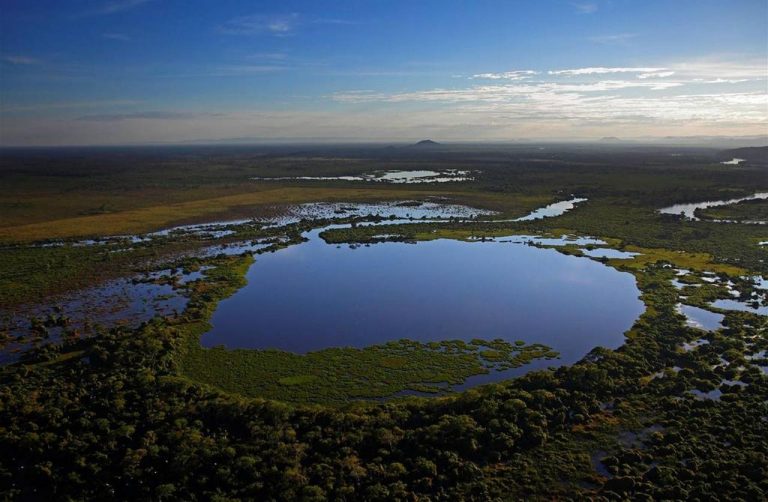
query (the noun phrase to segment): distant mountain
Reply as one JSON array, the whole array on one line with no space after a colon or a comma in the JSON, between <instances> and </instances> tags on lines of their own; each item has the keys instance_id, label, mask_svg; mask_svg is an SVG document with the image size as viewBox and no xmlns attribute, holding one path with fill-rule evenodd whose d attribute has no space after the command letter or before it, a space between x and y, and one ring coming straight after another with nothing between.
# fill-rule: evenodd
<instances>
[{"instance_id":1,"label":"distant mountain","mask_svg":"<svg viewBox=\"0 0 768 502\"><path fill-rule=\"evenodd\" d=\"M420 147L425 147L438 146L441 144L430 139L426 139L420 141L414 144L416 145L413 146Z\"/></svg>"},{"instance_id":2,"label":"distant mountain","mask_svg":"<svg viewBox=\"0 0 768 502\"><path fill-rule=\"evenodd\" d=\"M621 141L620 138L614 136L610 136L608 137L604 137L599 141L608 142L616 142Z\"/></svg>"}]
</instances>

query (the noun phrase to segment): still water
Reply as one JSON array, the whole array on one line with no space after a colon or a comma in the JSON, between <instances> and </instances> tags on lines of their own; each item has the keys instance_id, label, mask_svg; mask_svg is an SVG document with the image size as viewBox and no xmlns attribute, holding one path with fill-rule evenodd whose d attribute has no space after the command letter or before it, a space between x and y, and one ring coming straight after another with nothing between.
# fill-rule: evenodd
<instances>
[{"instance_id":1,"label":"still water","mask_svg":"<svg viewBox=\"0 0 768 502\"><path fill-rule=\"evenodd\" d=\"M759 192L750 196L721 200L706 201L694 203L686 203L678 204L660 209L659 212L663 214L681 215L685 218L695 221L699 221L699 219L695 214L696 210L735 204L746 201L768 199L768 192ZM751 223L760 223L756 221Z\"/></svg>"},{"instance_id":2,"label":"still water","mask_svg":"<svg viewBox=\"0 0 768 502\"><path fill-rule=\"evenodd\" d=\"M708 331L712 331L722 328L722 322L724 318L724 315L706 310L698 307L682 304L678 304L677 307L678 312L685 316L687 325L693 327Z\"/></svg>"},{"instance_id":3,"label":"still water","mask_svg":"<svg viewBox=\"0 0 768 502\"><path fill-rule=\"evenodd\" d=\"M587 198L574 197L569 200L561 201L553 203L538 209L525 216L518 218L512 221L530 221L545 218L559 216L575 208L577 204L587 201Z\"/></svg>"},{"instance_id":4,"label":"still water","mask_svg":"<svg viewBox=\"0 0 768 502\"><path fill-rule=\"evenodd\" d=\"M615 348L624 342L624 333L643 310L634 277L590 260L514 242L470 242L440 240L411 244L391 242L359 247L328 245L318 235L324 228L307 233L308 242L259 257L247 274L248 285L220 304L212 319L213 329L202 337L203 346L223 345L229 348L278 349L300 353L341 346L362 347L404 338L422 341L481 338L544 343L562 353L558 364L575 362L596 346Z\"/></svg>"}]
</instances>

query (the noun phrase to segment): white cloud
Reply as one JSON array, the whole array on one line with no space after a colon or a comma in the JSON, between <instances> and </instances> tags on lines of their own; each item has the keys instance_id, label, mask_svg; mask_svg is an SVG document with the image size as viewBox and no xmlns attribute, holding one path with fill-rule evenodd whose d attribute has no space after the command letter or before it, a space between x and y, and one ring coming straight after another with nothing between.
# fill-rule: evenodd
<instances>
[{"instance_id":1,"label":"white cloud","mask_svg":"<svg viewBox=\"0 0 768 502\"><path fill-rule=\"evenodd\" d=\"M555 90L571 92L595 92L634 88L647 88L651 90L662 90L685 85L680 82L658 81L646 81L642 82L619 80L604 80L588 84L561 84L557 83L543 84L544 87L551 88Z\"/></svg>"},{"instance_id":2,"label":"white cloud","mask_svg":"<svg viewBox=\"0 0 768 502\"><path fill-rule=\"evenodd\" d=\"M231 19L218 28L223 33L235 35L251 35L267 33L279 36L285 36L291 33L297 27L299 20L299 15L295 13L276 15L251 15L238 17Z\"/></svg>"},{"instance_id":3,"label":"white cloud","mask_svg":"<svg viewBox=\"0 0 768 502\"><path fill-rule=\"evenodd\" d=\"M139 6L152 0L115 0L105 4L101 10L104 13L110 13L122 11L131 9Z\"/></svg>"},{"instance_id":4,"label":"white cloud","mask_svg":"<svg viewBox=\"0 0 768 502\"><path fill-rule=\"evenodd\" d=\"M364 91L352 91L333 94L331 98L337 102L353 103L388 102L392 103L415 102L440 102L451 103L474 102L502 102L520 98L537 100L543 97L550 98L556 95L580 96L584 93L601 93L636 88L643 88L653 90L664 90L684 85L678 82L628 81L621 80L604 80L591 83L571 84L563 84L555 82L545 82L526 84L489 85L472 87L463 89L436 89L421 91L390 94Z\"/></svg>"},{"instance_id":5,"label":"white cloud","mask_svg":"<svg viewBox=\"0 0 768 502\"><path fill-rule=\"evenodd\" d=\"M129 41L132 39L128 36L120 33L105 33L101 36L106 39L120 41Z\"/></svg>"},{"instance_id":6,"label":"white cloud","mask_svg":"<svg viewBox=\"0 0 768 502\"><path fill-rule=\"evenodd\" d=\"M497 73L483 73L472 75L469 79L507 80L516 81L526 79L538 74L540 72L529 70L516 70Z\"/></svg>"},{"instance_id":7,"label":"white cloud","mask_svg":"<svg viewBox=\"0 0 768 502\"><path fill-rule=\"evenodd\" d=\"M639 67L588 67L582 68L548 71L550 75L576 76L583 75L622 73L648 73L664 71L667 68Z\"/></svg>"},{"instance_id":8,"label":"white cloud","mask_svg":"<svg viewBox=\"0 0 768 502\"><path fill-rule=\"evenodd\" d=\"M189 71L185 71L174 73L166 73L157 75L158 78L178 79L183 78L216 77L244 77L249 76L266 75L286 71L292 69L292 66L281 64L281 61L275 61L274 64L237 64L213 66L205 66L194 68Z\"/></svg>"},{"instance_id":9,"label":"white cloud","mask_svg":"<svg viewBox=\"0 0 768 502\"><path fill-rule=\"evenodd\" d=\"M154 0L113 0L102 4L102 5L97 8L84 12L75 15L75 17L85 17L111 14L131 10Z\"/></svg>"},{"instance_id":10,"label":"white cloud","mask_svg":"<svg viewBox=\"0 0 768 502\"><path fill-rule=\"evenodd\" d=\"M84 109L104 107L139 105L142 101L130 100L108 100L106 101L83 101L61 102L53 102L22 105L0 106L0 111L5 113L10 112L21 112L45 110L76 109Z\"/></svg>"},{"instance_id":11,"label":"white cloud","mask_svg":"<svg viewBox=\"0 0 768 502\"><path fill-rule=\"evenodd\" d=\"M471 78L494 80L494 84L469 86L462 88L441 88L399 93L386 93L371 91L345 92L333 94L330 99L349 105L360 104L389 103L393 106L426 106L428 110L448 110L463 117L483 118L489 124L524 124L558 128L564 123L573 127L603 129L612 125L630 130L655 131L670 127L701 131L717 127L755 133L768 124L768 93L764 89L751 92L728 92L724 86L743 80L735 79L696 77L692 63L649 67L604 67L600 66L536 72L538 76L522 81L517 77L530 75L513 73L506 80L503 73L477 74ZM700 61L695 67L707 73L751 74L756 70L752 64L736 63L724 66L703 65ZM693 92L703 83L711 84L718 91L699 94ZM638 77L629 79L604 78L608 76L624 74ZM678 78L668 79L679 74L682 67L690 69ZM577 82L563 79L578 76ZM683 89L692 89L678 94Z\"/></svg>"},{"instance_id":12,"label":"white cloud","mask_svg":"<svg viewBox=\"0 0 768 502\"><path fill-rule=\"evenodd\" d=\"M595 43L607 45L614 44L621 44L625 43L634 38L638 35L634 33L620 33L618 34L599 35L588 37L589 40Z\"/></svg>"},{"instance_id":13,"label":"white cloud","mask_svg":"<svg viewBox=\"0 0 768 502\"><path fill-rule=\"evenodd\" d=\"M174 121L192 119L203 117L215 117L224 116L224 114L218 113L202 113L190 112L168 111L146 111L142 112L137 112L113 114L102 114L86 115L78 118L77 120L84 121L107 122L117 122L127 120L172 120Z\"/></svg>"},{"instance_id":14,"label":"white cloud","mask_svg":"<svg viewBox=\"0 0 768 502\"><path fill-rule=\"evenodd\" d=\"M271 139L314 140L409 140L422 137L434 137L446 140L508 140L518 138L576 138L610 136L630 137L675 135L739 135L764 134L768 121L763 111L768 104L768 96L752 93L734 93L653 97L584 96L573 93L541 92L533 99L478 103L462 103L449 107L421 107L418 113L406 113L398 106L289 111L245 110L223 114L191 114L187 117L141 118L107 121L30 118L0 122L0 136L5 144L101 144L162 142L251 137L267 141Z\"/></svg>"},{"instance_id":15,"label":"white cloud","mask_svg":"<svg viewBox=\"0 0 768 502\"><path fill-rule=\"evenodd\" d=\"M703 83L712 84L728 83L730 84L746 82L753 80L751 79L728 79L716 78L718 79L710 80L702 80Z\"/></svg>"},{"instance_id":16,"label":"white cloud","mask_svg":"<svg viewBox=\"0 0 768 502\"><path fill-rule=\"evenodd\" d=\"M220 66L210 71L207 75L214 76L240 76L257 74L272 73L286 70L289 67L278 65L267 65L228 65Z\"/></svg>"},{"instance_id":17,"label":"white cloud","mask_svg":"<svg viewBox=\"0 0 768 502\"><path fill-rule=\"evenodd\" d=\"M0 61L2 61L14 65L33 65L41 63L41 61L35 58L25 56L15 55L9 55L0 57Z\"/></svg>"},{"instance_id":18,"label":"white cloud","mask_svg":"<svg viewBox=\"0 0 768 502\"><path fill-rule=\"evenodd\" d=\"M592 14L598 10L598 5L593 2L585 2L583 3L572 3L572 5L579 13L586 14Z\"/></svg>"},{"instance_id":19,"label":"white cloud","mask_svg":"<svg viewBox=\"0 0 768 502\"><path fill-rule=\"evenodd\" d=\"M676 73L673 71L661 71L657 72L641 73L636 77L640 79L657 78L663 78L670 77Z\"/></svg>"},{"instance_id":20,"label":"white cloud","mask_svg":"<svg viewBox=\"0 0 768 502\"><path fill-rule=\"evenodd\" d=\"M287 19L278 19L270 21L267 25L268 30L273 33L278 34L284 34L290 32L294 27L291 19L285 18Z\"/></svg>"},{"instance_id":21,"label":"white cloud","mask_svg":"<svg viewBox=\"0 0 768 502\"><path fill-rule=\"evenodd\" d=\"M366 85L366 90L338 92L327 96L328 102L310 109L289 111L252 110L193 112L182 110L147 111L141 104L119 103L57 103L12 109L12 119L0 122L0 134L5 144L64 144L175 141L237 137L312 139L397 139L430 136L455 140L530 138L671 135L736 135L763 134L768 127L768 89L764 61L704 59L645 67L620 67L600 66L565 69L477 73L468 80L454 80L456 87L431 88L401 92L386 92ZM252 75L294 69L287 62L267 54L253 54L254 65L236 65L204 68L207 76ZM357 72L348 72L350 82Z\"/></svg>"},{"instance_id":22,"label":"white cloud","mask_svg":"<svg viewBox=\"0 0 768 502\"><path fill-rule=\"evenodd\" d=\"M272 60L281 61L287 59L288 55L284 53L275 52L273 53L256 53L248 55L246 59L257 60Z\"/></svg>"},{"instance_id":23,"label":"white cloud","mask_svg":"<svg viewBox=\"0 0 768 502\"><path fill-rule=\"evenodd\" d=\"M352 25L357 23L348 20L329 18L308 18L295 13L270 15L258 14L236 17L219 26L219 31L226 34L235 35L250 35L269 34L283 37L292 35L299 27L309 25Z\"/></svg>"},{"instance_id":24,"label":"white cloud","mask_svg":"<svg viewBox=\"0 0 768 502\"><path fill-rule=\"evenodd\" d=\"M752 78L761 79L768 79L768 63L765 59L749 60L739 60L720 58L702 58L670 65L670 69L674 70L680 74L692 77L704 78L743 79L748 79Z\"/></svg>"}]
</instances>

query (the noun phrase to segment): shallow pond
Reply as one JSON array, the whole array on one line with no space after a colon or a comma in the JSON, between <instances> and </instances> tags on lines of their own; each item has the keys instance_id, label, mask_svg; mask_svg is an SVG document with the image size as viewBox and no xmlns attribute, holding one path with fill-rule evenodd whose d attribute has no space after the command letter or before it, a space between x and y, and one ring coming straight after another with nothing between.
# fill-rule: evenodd
<instances>
[{"instance_id":1,"label":"shallow pond","mask_svg":"<svg viewBox=\"0 0 768 502\"><path fill-rule=\"evenodd\" d=\"M704 330L711 331L722 328L722 322L724 319L724 315L706 310L698 307L682 304L678 304L677 307L678 312L685 316L687 325Z\"/></svg>"},{"instance_id":2,"label":"shallow pond","mask_svg":"<svg viewBox=\"0 0 768 502\"><path fill-rule=\"evenodd\" d=\"M605 245L606 241L591 237L579 237L567 235L559 237L546 237L527 235L511 235L513 236L499 237L489 239L498 242L509 242L521 244L529 244L543 246L558 246L575 245L579 246L594 245Z\"/></svg>"},{"instance_id":3,"label":"shallow pond","mask_svg":"<svg viewBox=\"0 0 768 502\"><path fill-rule=\"evenodd\" d=\"M464 205L451 203L433 197L434 200L422 201L401 201L370 203L307 203L289 207L284 215L264 221L271 226L281 226L305 220L376 216L403 219L469 219L494 215L494 211L475 208Z\"/></svg>"},{"instance_id":4,"label":"shallow pond","mask_svg":"<svg viewBox=\"0 0 768 502\"><path fill-rule=\"evenodd\" d=\"M718 299L711 303L713 307L726 310L735 310L768 316L768 306L756 305L750 302L739 301L732 299Z\"/></svg>"},{"instance_id":5,"label":"shallow pond","mask_svg":"<svg viewBox=\"0 0 768 502\"><path fill-rule=\"evenodd\" d=\"M643 310L634 277L585 258L563 255L559 251L510 242L467 242L451 240L437 240L415 244L387 243L356 247L328 245L317 236L324 228L308 232L309 241L268 255L260 255L247 274L248 285L228 299L221 302L212 319L213 329L202 337L203 346L223 345L229 348L279 349L299 353L340 346L363 347L403 338L425 341L481 338L544 343L562 354L559 361L538 361L545 366L575 362L596 346L615 348L624 342L624 333ZM475 383L501 378L501 374L479 376Z\"/></svg>"},{"instance_id":6,"label":"shallow pond","mask_svg":"<svg viewBox=\"0 0 768 502\"><path fill-rule=\"evenodd\" d=\"M586 249L582 250L583 254L590 257L595 258L620 259L630 259L635 257L639 255L639 253L622 251L610 248L595 248L593 249Z\"/></svg>"}]
</instances>

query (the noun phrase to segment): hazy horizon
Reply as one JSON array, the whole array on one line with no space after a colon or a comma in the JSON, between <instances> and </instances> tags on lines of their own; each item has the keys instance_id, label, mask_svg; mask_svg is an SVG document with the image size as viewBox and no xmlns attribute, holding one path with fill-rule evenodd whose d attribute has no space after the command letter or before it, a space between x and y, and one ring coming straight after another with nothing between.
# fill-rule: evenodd
<instances>
[{"instance_id":1,"label":"hazy horizon","mask_svg":"<svg viewBox=\"0 0 768 502\"><path fill-rule=\"evenodd\" d=\"M435 142L436 147L470 146L509 147L517 146L521 147L545 145L562 146L570 145L579 146L622 147L697 148L721 150L751 147L768 147L768 134L754 136L701 136L620 138L614 137L592 138L514 138L503 140L465 140L461 139L445 140L438 138L355 139L351 138L226 138L213 139L209 138L182 141L87 144L62 144L0 145L0 149L8 150L21 149L112 148L203 147L345 147L351 148L368 146L381 147L403 147L414 146L421 141L427 140Z\"/></svg>"}]
</instances>

